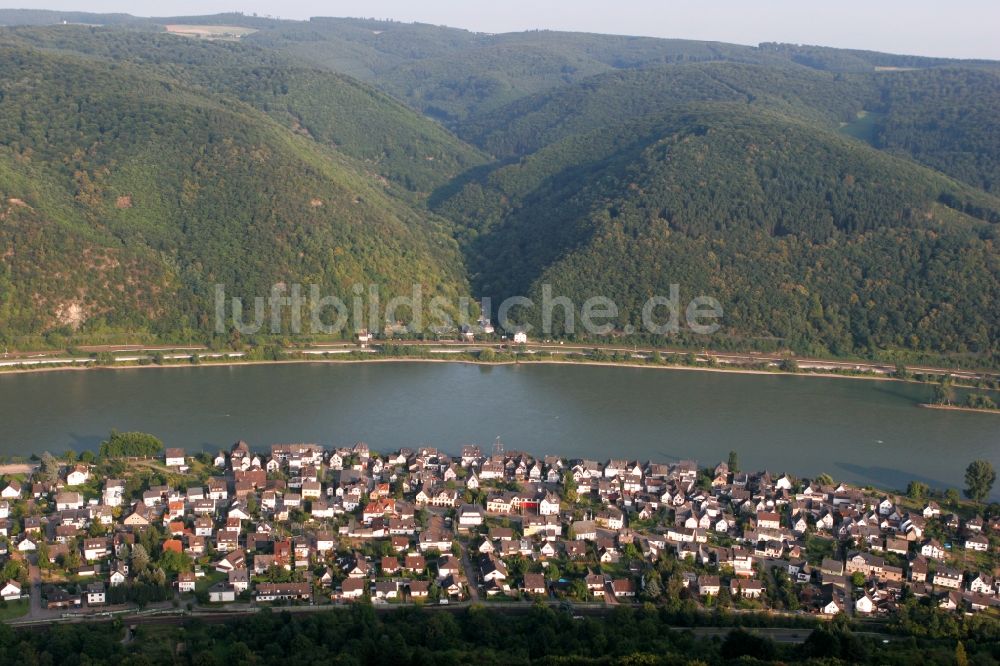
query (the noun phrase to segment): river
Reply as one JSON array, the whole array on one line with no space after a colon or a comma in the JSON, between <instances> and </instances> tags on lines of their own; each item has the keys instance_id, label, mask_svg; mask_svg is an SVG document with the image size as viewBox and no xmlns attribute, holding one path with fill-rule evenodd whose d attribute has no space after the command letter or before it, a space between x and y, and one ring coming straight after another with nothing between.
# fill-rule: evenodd
<instances>
[{"instance_id":1,"label":"river","mask_svg":"<svg viewBox=\"0 0 1000 666\"><path fill-rule=\"evenodd\" d=\"M427 445L456 453L464 443L477 443L488 451L498 435L506 449L603 460L609 457L659 460L694 459L707 466L725 458L730 450L738 450L742 467L811 476L824 472L845 481L903 489L912 478L939 487L962 487L965 466L973 459L985 458L1000 470L1000 415L920 409L915 404L930 395L930 387L887 381L567 365L480 366L456 363L364 362L73 371L0 375L0 453L6 456L96 448L111 428L152 432L172 446L216 451L242 438L261 450L276 442L317 442L327 445L347 445L366 440L376 451Z\"/></svg>"}]
</instances>

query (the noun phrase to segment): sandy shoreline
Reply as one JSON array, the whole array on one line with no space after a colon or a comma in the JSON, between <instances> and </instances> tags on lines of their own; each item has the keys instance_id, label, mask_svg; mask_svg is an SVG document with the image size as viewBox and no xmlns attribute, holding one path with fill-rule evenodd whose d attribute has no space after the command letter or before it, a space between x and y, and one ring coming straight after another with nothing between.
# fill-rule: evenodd
<instances>
[{"instance_id":1,"label":"sandy shoreline","mask_svg":"<svg viewBox=\"0 0 1000 666\"><path fill-rule=\"evenodd\" d=\"M12 463L0 465L0 475L15 474L29 474L35 470L38 466L37 464L21 463Z\"/></svg>"},{"instance_id":2,"label":"sandy shoreline","mask_svg":"<svg viewBox=\"0 0 1000 666\"><path fill-rule=\"evenodd\" d=\"M918 407L929 409L970 412L984 413L1000 415L1000 409L994 409L967 407L959 405L943 405L928 403L920 403Z\"/></svg>"}]
</instances>

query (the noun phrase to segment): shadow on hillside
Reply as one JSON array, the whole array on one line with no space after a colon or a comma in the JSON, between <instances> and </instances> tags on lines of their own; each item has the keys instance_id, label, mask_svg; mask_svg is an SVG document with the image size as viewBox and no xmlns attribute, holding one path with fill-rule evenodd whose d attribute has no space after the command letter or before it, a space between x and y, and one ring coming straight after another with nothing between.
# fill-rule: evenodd
<instances>
[{"instance_id":1,"label":"shadow on hillside","mask_svg":"<svg viewBox=\"0 0 1000 666\"><path fill-rule=\"evenodd\" d=\"M473 182L482 182L491 172L510 164L516 162L518 158L512 158L501 161L495 161L468 169L432 192L427 201L427 206L437 212L439 206L458 193L467 185Z\"/></svg>"}]
</instances>

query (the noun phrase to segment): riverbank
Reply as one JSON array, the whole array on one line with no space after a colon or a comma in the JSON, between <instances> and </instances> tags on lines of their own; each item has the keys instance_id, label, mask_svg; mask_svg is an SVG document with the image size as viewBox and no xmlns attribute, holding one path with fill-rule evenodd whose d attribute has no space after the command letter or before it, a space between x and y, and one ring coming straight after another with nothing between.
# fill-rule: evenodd
<instances>
[{"instance_id":1,"label":"riverbank","mask_svg":"<svg viewBox=\"0 0 1000 666\"><path fill-rule=\"evenodd\" d=\"M232 359L223 361L203 360L198 363L183 362L147 363L126 362L104 365L87 362L26 367L10 366L0 369L0 375L69 371L121 370L248 366L263 365L388 363L398 362L413 363L454 363L484 366L535 365L560 365L614 367L659 370L679 370L754 375L779 375L808 377L875 380L880 381L905 381L919 384L924 382L871 373L853 374L803 369L794 372L777 369L769 370L740 367L723 367L704 364L689 365L643 362L601 361L589 359L553 358L536 359L524 358L512 360L484 361L469 357L457 358L431 358L420 356L384 356L373 352L370 358L331 358L315 353L316 358L299 358L260 360L244 360Z\"/></svg>"},{"instance_id":2,"label":"riverbank","mask_svg":"<svg viewBox=\"0 0 1000 666\"><path fill-rule=\"evenodd\" d=\"M632 362L597 360L575 352L565 352L561 358L546 350L518 352L518 358L499 360L481 360L472 354L459 351L452 347L436 349L425 348L427 354L441 354L437 359L422 355L404 355L388 356L374 349L298 350L284 350L285 354L309 356L283 359L244 359L226 355L226 359L202 357L199 362L193 363L183 358L174 358L162 363L148 362L144 363L131 359L109 364L100 364L88 359L66 359L65 364L53 359L49 365L38 364L27 367L14 364L0 367L0 375L68 371L118 370L304 364L414 363L454 363L485 366L532 365L564 365L688 371L751 375L787 376L904 382L915 384L929 384L929 382L894 376L885 370L833 371L825 364L814 369L806 362L800 360L798 370L784 370L779 365L767 369L750 367L727 361L710 361L698 360L691 364L652 361L646 354ZM970 408L952 407L961 411L996 411ZM538 353L547 354L539 358ZM944 373L952 371L940 369Z\"/></svg>"},{"instance_id":3,"label":"riverbank","mask_svg":"<svg viewBox=\"0 0 1000 666\"><path fill-rule=\"evenodd\" d=\"M483 353L527 361L541 358L564 359L576 362L614 362L640 366L659 365L740 371L831 376L875 376L896 378L902 367L906 379L948 376L956 387L1000 390L1000 371L982 368L971 369L954 366L899 365L894 361L879 361L848 357L807 357L778 352L731 352L707 349L697 351L685 349L626 346L605 343L583 344L560 341L539 341L516 345L500 340L469 342L453 340L379 340L361 346L353 342L312 342L281 348L271 345L244 350L216 351L206 347L129 345L76 348L77 353L59 357L56 352L17 352L0 356L0 373L42 370L77 365L106 367L112 365L186 363L194 354L204 363L222 360L241 362L278 360L265 358L260 353L309 356L367 357L403 356L408 359L425 358L427 354L453 354L453 360L491 362L481 358Z\"/></svg>"}]
</instances>

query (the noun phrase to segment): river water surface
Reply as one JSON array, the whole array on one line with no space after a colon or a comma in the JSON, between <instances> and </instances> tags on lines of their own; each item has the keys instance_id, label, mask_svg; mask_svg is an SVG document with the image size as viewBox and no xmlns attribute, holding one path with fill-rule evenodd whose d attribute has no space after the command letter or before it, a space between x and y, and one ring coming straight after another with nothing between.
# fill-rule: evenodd
<instances>
[{"instance_id":1,"label":"river water surface","mask_svg":"<svg viewBox=\"0 0 1000 666\"><path fill-rule=\"evenodd\" d=\"M811 476L823 472L850 482L902 488L913 478L940 487L962 487L965 466L973 459L985 458L1000 470L1000 415L918 409L931 393L928 386L895 382L773 375L753 375L674 370L529 364L488 367L456 363L366 362L48 372L0 375L0 454L24 456L45 451L94 449L112 428L153 432L169 446L216 451L241 438L262 449L275 442L317 442L328 445L348 445L363 439L378 451L427 445L456 453L464 443L478 443L487 451L499 435L506 449L597 459L612 457L659 460L694 459L707 466L725 458L730 450L738 450L742 467Z\"/></svg>"}]
</instances>

